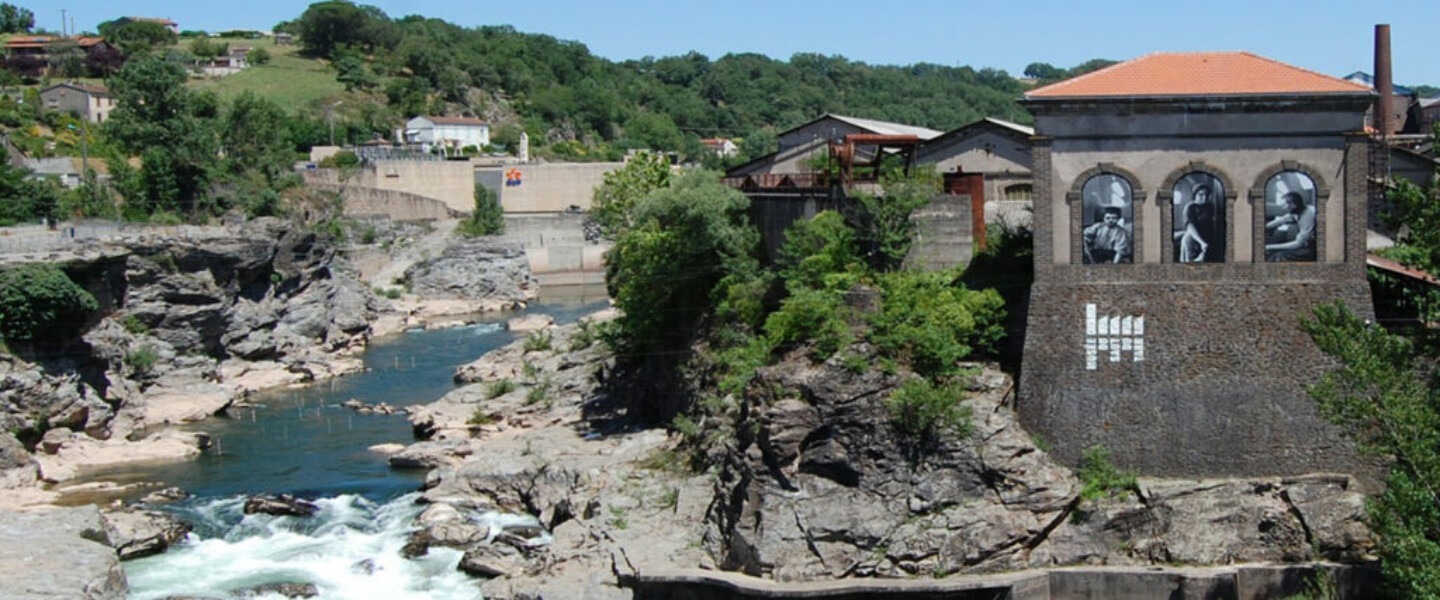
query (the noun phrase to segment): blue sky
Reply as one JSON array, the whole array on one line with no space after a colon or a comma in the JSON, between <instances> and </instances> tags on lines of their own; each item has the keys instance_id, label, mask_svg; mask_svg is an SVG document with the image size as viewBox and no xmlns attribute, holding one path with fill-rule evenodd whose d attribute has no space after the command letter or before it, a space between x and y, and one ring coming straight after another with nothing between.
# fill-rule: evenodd
<instances>
[{"instance_id":1,"label":"blue sky","mask_svg":"<svg viewBox=\"0 0 1440 600\"><path fill-rule=\"evenodd\" d=\"M1331 75L1373 70L1372 48L1375 23L1391 24L1396 83L1440 85L1440 53L1434 52L1435 27L1440 26L1440 0L1209 0L1202 2L1119 0L982 0L865 0L510 0L502 2L479 0L364 0L396 18L416 13L465 26L508 24L523 32L542 33L585 44L593 54L614 60L675 55L695 50L715 59L732 52L756 52L785 60L798 51L840 56L873 64L907 65L918 62L1000 68L1018 75L1031 61L1069 67L1093 58L1126 59L1160 51L1243 50ZM7 0L36 12L37 26L59 30L62 8L80 31L93 31L99 22L121 16L169 17L184 28L212 31L230 28L268 29L278 22L298 17L310 2L277 0L214 1L210 0Z\"/></svg>"}]
</instances>

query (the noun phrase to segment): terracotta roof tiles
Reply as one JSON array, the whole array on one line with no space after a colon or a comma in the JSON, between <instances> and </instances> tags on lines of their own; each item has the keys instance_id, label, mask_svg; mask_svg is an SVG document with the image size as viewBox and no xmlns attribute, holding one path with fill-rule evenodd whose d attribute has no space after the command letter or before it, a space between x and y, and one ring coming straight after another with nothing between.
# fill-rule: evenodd
<instances>
[{"instance_id":1,"label":"terracotta roof tiles","mask_svg":"<svg viewBox=\"0 0 1440 600\"><path fill-rule=\"evenodd\" d=\"M1031 90L1024 96L1034 99L1079 97L1130 97L1195 95L1206 96L1291 94L1354 94L1371 92L1367 86L1322 74L1245 52L1187 52L1183 53L1155 53L1104 68L1084 75Z\"/></svg>"}]
</instances>

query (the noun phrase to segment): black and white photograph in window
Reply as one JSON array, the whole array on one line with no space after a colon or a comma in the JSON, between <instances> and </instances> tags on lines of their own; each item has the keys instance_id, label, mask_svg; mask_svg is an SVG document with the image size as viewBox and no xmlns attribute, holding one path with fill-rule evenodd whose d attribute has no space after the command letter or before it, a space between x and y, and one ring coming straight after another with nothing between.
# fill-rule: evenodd
<instances>
[{"instance_id":1,"label":"black and white photograph in window","mask_svg":"<svg viewBox=\"0 0 1440 600\"><path fill-rule=\"evenodd\" d=\"M1316 198L1314 181L1307 175L1297 171L1285 171L1274 176L1266 183L1265 198L1265 261L1270 262L1312 262L1316 260Z\"/></svg>"},{"instance_id":2,"label":"black and white photograph in window","mask_svg":"<svg viewBox=\"0 0 1440 600\"><path fill-rule=\"evenodd\" d=\"M1198 172L1185 175L1174 185L1172 231L1175 261L1185 263L1217 263L1225 261L1225 193L1222 182L1213 175Z\"/></svg>"},{"instance_id":3,"label":"black and white photograph in window","mask_svg":"<svg viewBox=\"0 0 1440 600\"><path fill-rule=\"evenodd\" d=\"M1083 262L1087 264L1120 264L1133 262L1133 211L1130 185L1124 178L1113 174L1101 174L1089 178L1082 187L1083 203L1082 229L1081 233Z\"/></svg>"}]
</instances>

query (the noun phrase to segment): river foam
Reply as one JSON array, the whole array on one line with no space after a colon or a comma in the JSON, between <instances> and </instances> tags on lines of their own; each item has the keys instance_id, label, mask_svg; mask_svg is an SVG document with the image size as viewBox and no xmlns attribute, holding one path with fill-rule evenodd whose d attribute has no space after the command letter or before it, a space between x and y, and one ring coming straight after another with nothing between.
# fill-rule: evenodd
<instances>
[{"instance_id":1,"label":"river foam","mask_svg":"<svg viewBox=\"0 0 1440 600\"><path fill-rule=\"evenodd\" d=\"M178 595L237 599L234 590L270 583L312 583L322 598L415 600L436 598L480 599L479 582L456 569L462 555L458 550L435 547L424 557L405 560L400 552L414 528L411 522L423 507L415 503L416 493L382 504L349 494L315 501L321 511L309 518L241 514L244 497L219 499L180 509L182 517L195 523L197 532L165 554L126 563L132 600L156 600ZM283 598L274 594L257 598Z\"/></svg>"}]
</instances>

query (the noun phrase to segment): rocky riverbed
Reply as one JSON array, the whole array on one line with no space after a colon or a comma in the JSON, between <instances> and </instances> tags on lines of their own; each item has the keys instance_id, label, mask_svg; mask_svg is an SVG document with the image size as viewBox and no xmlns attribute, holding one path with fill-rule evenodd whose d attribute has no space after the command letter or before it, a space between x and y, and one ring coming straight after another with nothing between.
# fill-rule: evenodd
<instances>
[{"instance_id":1,"label":"rocky riverbed","mask_svg":"<svg viewBox=\"0 0 1440 600\"><path fill-rule=\"evenodd\" d=\"M782 582L953 576L1084 565L1200 565L1370 559L1371 540L1363 522L1363 495L1346 475L1211 481L1139 480L1139 486L1085 501L1082 482L1071 469L1052 460L1014 419L1011 379L990 365L977 365L964 401L971 424L916 445L892 426L885 401L909 374L854 371L837 360L815 365L800 352L762 370L739 398L735 436L710 449L711 468L697 474L688 468L678 437L659 427L634 421L605 392L614 359L597 340L596 324L615 316L607 311L560 328L542 321L515 325L533 333L456 370L454 392L409 414L418 442L386 451L393 469L427 469L417 530L402 552L414 557L444 546L465 552L459 568L481 579L485 598L629 598L632 583L653 574L691 570L733 571ZM174 458L199 452L205 436L173 434L155 426L206 417L257 387L321 379L355 368L345 361L378 330L434 323L452 310L381 300L314 236L269 221L254 223L238 237L190 245L172 240L128 247L77 271L104 275L86 282L108 308L84 339L90 354L48 361L0 360L0 397L9 429L44 430L29 448L12 436L0 436L0 493L12 507L56 500L42 485L63 482L79 465L100 463L117 454ZM44 545L27 543L37 534L74 556L66 589L86 589L81 597L116 598L118 558L160 551L184 533L184 526L147 511L126 510L97 517L91 508L54 509L55 530L31 535L30 516L0 510L1 571L29 573ZM475 282L492 270L460 267L483 259L511 266L524 258L501 247L427 251L386 267L389 286L418 288L460 306L476 305L462 290L483 288L524 301L535 289L514 265L509 288ZM491 510L534 516L535 520L491 531L473 516ZM145 370L125 358L147 344L156 351ZM34 598L51 588L16 580ZM469 283L433 281L451 272Z\"/></svg>"},{"instance_id":2,"label":"rocky riverbed","mask_svg":"<svg viewBox=\"0 0 1440 600\"><path fill-rule=\"evenodd\" d=\"M185 460L197 457L210 441L205 434L177 432L168 426L207 419L262 389L320 381L362 369L358 354L374 337L443 320L455 321L460 313L520 307L539 293L518 246L451 238L446 230L390 244L389 265L416 280L428 297L398 289L389 300L361 278L330 240L280 219L258 219L242 226L206 229L203 235L168 236L164 230L147 230L77 243L68 253L42 257L5 257L10 264L38 258L61 265L70 277L97 297L100 307L79 340L44 351L0 353L0 508L0 516L20 518L20 512L44 511L63 523L74 510L53 507L115 488L106 483L72 484L85 470L128 462ZM102 536L35 532L51 542L109 544L112 558L159 552L184 533L184 528L154 512L107 510L104 521L117 525ZM53 574L23 567L34 560L25 526L5 527L4 543L24 555L0 557L6 573L31 572L39 582ZM86 597L115 597L110 584L83 583ZM416 248L423 243L451 249L434 258ZM8 598L16 585L30 585L13 579L3 587ZM469 262L466 269L445 266L456 260Z\"/></svg>"},{"instance_id":3,"label":"rocky riverbed","mask_svg":"<svg viewBox=\"0 0 1440 600\"><path fill-rule=\"evenodd\" d=\"M1346 475L1211 481L1139 479L1139 486L1089 501L1079 498L1083 483L1072 470L1052 460L1018 424L1011 404L1013 381L991 365L978 365L966 400L972 428L962 435L952 431L919 450L892 427L884 401L906 376L853 372L837 361L814 365L801 354L762 370L746 391L737 436L721 450L720 466L699 474L684 468L675 436L629 422L608 399L601 383L612 364L583 323L542 331L549 344L520 341L459 369L455 380L468 384L410 416L422 440L390 458L396 468L430 468L418 540L464 549L488 599L631 597L624 584L654 573L726 569L784 582L818 582L857 578L928 578L1077 566L1215 565L1369 560L1372 543L1364 523L1363 495ZM467 512L491 509L534 515L552 536L550 544L533 544L522 538L488 545L477 532L457 533Z\"/></svg>"}]
</instances>

